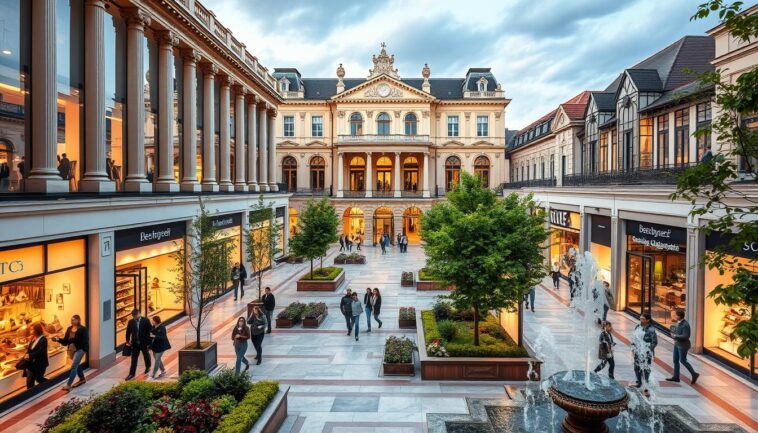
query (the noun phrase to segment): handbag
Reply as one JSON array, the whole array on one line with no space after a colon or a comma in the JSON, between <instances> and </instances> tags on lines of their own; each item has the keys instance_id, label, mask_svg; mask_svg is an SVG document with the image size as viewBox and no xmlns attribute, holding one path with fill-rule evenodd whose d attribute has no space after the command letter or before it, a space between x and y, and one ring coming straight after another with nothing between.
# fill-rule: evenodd
<instances>
[{"instance_id":1,"label":"handbag","mask_svg":"<svg viewBox=\"0 0 758 433\"><path fill-rule=\"evenodd\" d=\"M128 345L125 345L122 350L122 355L125 356L131 356L132 354L132 347Z\"/></svg>"},{"instance_id":2,"label":"handbag","mask_svg":"<svg viewBox=\"0 0 758 433\"><path fill-rule=\"evenodd\" d=\"M31 365L30 361L24 358L22 358L16 363L15 368L18 370L24 370L28 369L32 366Z\"/></svg>"}]
</instances>

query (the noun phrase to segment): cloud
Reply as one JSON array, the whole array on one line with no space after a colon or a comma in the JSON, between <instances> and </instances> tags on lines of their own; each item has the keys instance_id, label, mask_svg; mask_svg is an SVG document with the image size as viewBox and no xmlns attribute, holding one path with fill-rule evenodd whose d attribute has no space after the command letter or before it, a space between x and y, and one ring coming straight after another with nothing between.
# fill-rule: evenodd
<instances>
[{"instance_id":1,"label":"cloud","mask_svg":"<svg viewBox=\"0 0 758 433\"><path fill-rule=\"evenodd\" d=\"M695 12L696 4L684 1L635 0L619 1L589 0L514 0L510 1L482 0L477 2L420 0L355 1L351 0L298 1L290 0L204 0L220 22L231 30L266 67L297 67L304 76L333 78L338 63L343 63L349 77L365 77L371 65L371 56L378 52L380 42L386 42L402 77L419 77L424 62L430 65L433 77L462 77L469 67L491 67L512 102L506 112L506 128L519 129L583 90L602 90L625 68L631 66L685 35L700 34L717 23L713 20L690 22L689 17Z\"/></svg>"}]
</instances>

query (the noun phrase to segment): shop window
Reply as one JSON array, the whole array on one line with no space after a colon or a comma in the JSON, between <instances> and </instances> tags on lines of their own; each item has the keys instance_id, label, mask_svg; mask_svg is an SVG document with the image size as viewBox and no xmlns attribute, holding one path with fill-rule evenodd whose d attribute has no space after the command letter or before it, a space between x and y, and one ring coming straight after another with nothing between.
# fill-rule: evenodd
<instances>
[{"instance_id":1,"label":"shop window","mask_svg":"<svg viewBox=\"0 0 758 433\"><path fill-rule=\"evenodd\" d=\"M417 157L409 156L404 159L403 164L403 187L405 191L418 191L418 186L419 164Z\"/></svg>"},{"instance_id":2,"label":"shop window","mask_svg":"<svg viewBox=\"0 0 758 433\"><path fill-rule=\"evenodd\" d=\"M81 23L83 18L83 2L71 2L67 0L56 0L56 45L60 48L56 49L57 109L58 136L56 157L59 176L69 182L69 190L73 192L77 191L83 162L82 152L83 130L81 132L83 103L83 95L81 85L83 81L82 48L84 44L83 32L76 30L75 23Z\"/></svg>"}]
</instances>

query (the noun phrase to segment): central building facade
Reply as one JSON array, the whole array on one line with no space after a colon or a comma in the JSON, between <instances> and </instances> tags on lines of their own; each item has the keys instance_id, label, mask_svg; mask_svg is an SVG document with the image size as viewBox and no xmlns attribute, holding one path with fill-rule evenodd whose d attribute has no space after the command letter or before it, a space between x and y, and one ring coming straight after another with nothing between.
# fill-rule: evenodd
<instances>
[{"instance_id":1,"label":"central building facade","mask_svg":"<svg viewBox=\"0 0 758 433\"><path fill-rule=\"evenodd\" d=\"M277 68L273 73L285 102L279 106L275 129L277 181L293 194L289 209L290 230L296 230L297 215L310 197L328 196L343 219L342 232L353 237L361 235L364 244L376 244L384 233L389 234L394 244L398 234L407 234L410 243L418 242L419 215L427 210L458 182L462 169L479 175L490 188L495 188L508 178L508 165L504 159L505 136L505 109L510 102L489 68L470 68L463 78L432 78L429 66L423 65L420 78L401 78L394 64L394 55L388 55L383 43L380 53L372 57L373 67L366 78L345 78L345 70L340 63L335 78L303 78L296 68Z\"/></svg>"}]
</instances>

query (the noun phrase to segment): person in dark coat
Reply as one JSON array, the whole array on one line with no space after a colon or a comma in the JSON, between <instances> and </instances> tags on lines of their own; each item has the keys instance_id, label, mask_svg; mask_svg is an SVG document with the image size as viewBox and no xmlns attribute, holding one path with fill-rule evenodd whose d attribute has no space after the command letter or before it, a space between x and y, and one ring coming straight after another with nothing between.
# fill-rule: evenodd
<instances>
[{"instance_id":1,"label":"person in dark coat","mask_svg":"<svg viewBox=\"0 0 758 433\"><path fill-rule=\"evenodd\" d=\"M368 287L364 295L363 299L364 309L366 313L367 321L367 333L371 333L371 318L372 306L371 299L373 295L372 288ZM383 238L382 241L383 243Z\"/></svg>"},{"instance_id":2,"label":"person in dark coat","mask_svg":"<svg viewBox=\"0 0 758 433\"><path fill-rule=\"evenodd\" d=\"M26 355L24 357L27 363L25 370L26 378L26 383L27 389L32 388L36 383L40 384L46 381L45 372L49 364L48 359L48 343L44 334L44 330L41 323L34 324L31 329L32 339L28 346Z\"/></svg>"},{"instance_id":3,"label":"person in dark coat","mask_svg":"<svg viewBox=\"0 0 758 433\"><path fill-rule=\"evenodd\" d=\"M239 267L240 279L240 299L244 297L244 287L248 274L246 269L244 265L244 263L241 263Z\"/></svg>"},{"instance_id":4,"label":"person in dark coat","mask_svg":"<svg viewBox=\"0 0 758 433\"><path fill-rule=\"evenodd\" d=\"M631 347L634 363L634 370L636 378L635 388L640 388L648 384L654 356L654 351L658 343L657 335L649 313L643 313L640 317L640 324L635 327ZM648 388L644 388L644 395L649 396Z\"/></svg>"},{"instance_id":5,"label":"person in dark coat","mask_svg":"<svg viewBox=\"0 0 758 433\"><path fill-rule=\"evenodd\" d=\"M267 322L266 317L260 307L256 305L253 307L253 311L248 321L250 328L251 340L256 351L256 355L257 365L260 365L262 361L262 344L267 326Z\"/></svg>"},{"instance_id":6,"label":"person in dark coat","mask_svg":"<svg viewBox=\"0 0 758 433\"><path fill-rule=\"evenodd\" d=\"M132 319L127 323L126 332L126 345L131 348L131 363L129 373L125 380L132 380L135 376L140 351L142 353L145 365L145 374L149 374L151 365L151 360L149 352L150 342L151 344L150 332L152 328L150 321L146 318L141 316L139 309L132 310Z\"/></svg>"},{"instance_id":7,"label":"person in dark coat","mask_svg":"<svg viewBox=\"0 0 758 433\"><path fill-rule=\"evenodd\" d=\"M367 316L373 315L374 320L378 323L378 327L381 328L383 323L379 318L379 315L381 310L382 298L378 288L374 288L372 295L370 298L371 310L367 312ZM370 318L369 321L370 324Z\"/></svg>"},{"instance_id":8,"label":"person in dark coat","mask_svg":"<svg viewBox=\"0 0 758 433\"><path fill-rule=\"evenodd\" d=\"M339 251L341 252L345 250L345 237L344 235L340 235L339 240L340 247Z\"/></svg>"},{"instance_id":9,"label":"person in dark coat","mask_svg":"<svg viewBox=\"0 0 758 433\"><path fill-rule=\"evenodd\" d=\"M271 288L267 286L264 290L264 294L261 299L263 303L264 309L264 313L266 317L267 321L267 328L266 333L271 333L272 322L272 318L273 312L275 308L275 298L272 292L271 293Z\"/></svg>"},{"instance_id":10,"label":"person in dark coat","mask_svg":"<svg viewBox=\"0 0 758 433\"><path fill-rule=\"evenodd\" d=\"M238 290L240 283L240 272L239 263L235 263L231 270L231 276L235 302L238 298Z\"/></svg>"},{"instance_id":11,"label":"person in dark coat","mask_svg":"<svg viewBox=\"0 0 758 433\"><path fill-rule=\"evenodd\" d=\"M237 322L237 323L232 332L232 339L236 357L235 366L235 371L239 373L243 363L245 366L245 372L249 370L250 365L249 361L245 357L248 346L247 340L251 338L250 329L247 325L244 317L240 317Z\"/></svg>"},{"instance_id":12,"label":"person in dark coat","mask_svg":"<svg viewBox=\"0 0 758 433\"><path fill-rule=\"evenodd\" d=\"M70 179L71 172L71 168L70 161L67 157L67 153L63 153L59 162L58 168L59 174L62 179L66 180Z\"/></svg>"},{"instance_id":13,"label":"person in dark coat","mask_svg":"<svg viewBox=\"0 0 758 433\"><path fill-rule=\"evenodd\" d=\"M84 368L82 365L82 361L89 349L89 339L88 330L81 323L81 319L79 315L73 315L71 319L71 325L66 330L63 338L53 337L52 340L59 343L64 346L69 346L69 354L72 360L71 368L67 382L63 389L65 391L70 391L72 387L77 387L83 385L86 381L84 374ZM73 385L74 379L77 375L79 379L77 383Z\"/></svg>"},{"instance_id":14,"label":"person in dark coat","mask_svg":"<svg viewBox=\"0 0 758 433\"><path fill-rule=\"evenodd\" d=\"M674 372L672 377L665 380L679 383L680 379L680 364L684 366L689 372L691 376L691 383L695 385L700 375L693 368L687 360L687 354L691 346L690 335L691 337L691 330L690 325L685 318L685 311L682 309L677 309L675 313L676 315L676 320L671 328L671 335L674 340L673 360L674 366Z\"/></svg>"},{"instance_id":15,"label":"person in dark coat","mask_svg":"<svg viewBox=\"0 0 758 433\"><path fill-rule=\"evenodd\" d=\"M165 325L163 325L160 317L156 315L152 317L153 324L150 333L152 337L152 342L149 347L153 351L154 363L152 374L153 379L157 379L165 375L166 371L162 361L162 357L164 352L171 348L171 346L167 336L167 331ZM161 372L159 376L157 376L159 368Z\"/></svg>"},{"instance_id":16,"label":"person in dark coat","mask_svg":"<svg viewBox=\"0 0 758 433\"><path fill-rule=\"evenodd\" d=\"M615 362L613 352L613 348L615 344L612 333L612 324L606 321L603 325L603 330L600 334L599 341L598 358L600 362L594 370L595 374L604 369L607 364L609 368L608 373L609 378L614 379Z\"/></svg>"}]
</instances>

